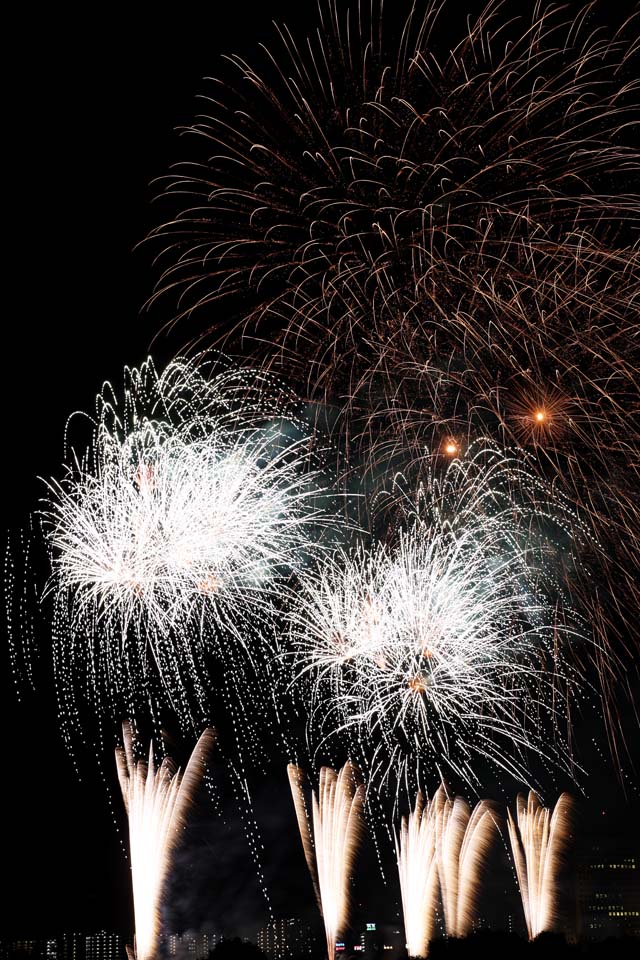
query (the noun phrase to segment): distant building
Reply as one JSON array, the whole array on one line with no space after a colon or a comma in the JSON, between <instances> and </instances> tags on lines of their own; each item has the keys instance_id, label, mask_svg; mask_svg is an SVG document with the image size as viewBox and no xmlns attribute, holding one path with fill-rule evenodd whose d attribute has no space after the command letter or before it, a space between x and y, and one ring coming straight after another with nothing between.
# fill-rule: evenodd
<instances>
[{"instance_id":1,"label":"distant building","mask_svg":"<svg viewBox=\"0 0 640 960\"><path fill-rule=\"evenodd\" d=\"M221 938L220 934L210 931L188 931L182 934L170 934L164 938L164 951L166 956L170 958L178 958L178 960L205 960Z\"/></svg>"},{"instance_id":2,"label":"distant building","mask_svg":"<svg viewBox=\"0 0 640 960\"><path fill-rule=\"evenodd\" d=\"M57 947L57 956L58 960L85 960L86 938L84 934L76 933L66 933L58 938Z\"/></svg>"},{"instance_id":3,"label":"distant building","mask_svg":"<svg viewBox=\"0 0 640 960\"><path fill-rule=\"evenodd\" d=\"M366 923L359 940L352 947L353 951L360 954L364 960L392 960L405 951L405 939L403 927L399 922L389 924L372 921Z\"/></svg>"},{"instance_id":4,"label":"distant building","mask_svg":"<svg viewBox=\"0 0 640 960\"><path fill-rule=\"evenodd\" d=\"M310 958L314 951L315 941L311 927L308 922L294 918L282 918L270 922L258 932L257 945L271 960L283 960L283 958Z\"/></svg>"},{"instance_id":5,"label":"distant building","mask_svg":"<svg viewBox=\"0 0 640 960\"><path fill-rule=\"evenodd\" d=\"M124 952L121 938L118 934L104 931L85 936L85 960L123 960Z\"/></svg>"},{"instance_id":6,"label":"distant building","mask_svg":"<svg viewBox=\"0 0 640 960\"><path fill-rule=\"evenodd\" d=\"M579 860L577 874L577 917L578 937L585 940L597 940L609 937L632 936L640 937L640 863L637 855L619 853L620 845L608 840L591 842Z\"/></svg>"}]
</instances>

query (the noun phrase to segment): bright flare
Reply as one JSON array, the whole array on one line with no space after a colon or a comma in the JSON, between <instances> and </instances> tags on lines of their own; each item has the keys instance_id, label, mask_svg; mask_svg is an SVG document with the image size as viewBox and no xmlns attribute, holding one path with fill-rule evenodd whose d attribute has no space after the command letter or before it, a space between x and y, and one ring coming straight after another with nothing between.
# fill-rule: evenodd
<instances>
[{"instance_id":1,"label":"bright flare","mask_svg":"<svg viewBox=\"0 0 640 960\"><path fill-rule=\"evenodd\" d=\"M114 389L107 384L98 399L98 415L82 457L71 456L64 479L50 481L42 517L53 569L47 590L54 596L54 630L57 666L66 685L72 688L82 670L98 701L105 693L121 709L148 700L149 692L160 681L159 695L186 721L196 722L207 714L205 661L211 650L225 662L260 648L268 632L275 603L285 590L289 574L303 565L330 519L317 498L323 489L318 457L304 424L295 419L290 395L263 373L177 359L159 376L150 360L138 370L126 370L122 402L116 402Z\"/></svg>"},{"instance_id":2,"label":"bright flare","mask_svg":"<svg viewBox=\"0 0 640 960\"><path fill-rule=\"evenodd\" d=\"M135 953L137 960L148 960L157 956L160 932L160 901L171 864L171 857L185 822L186 814L202 776L206 759L215 739L215 732L209 728L202 734L183 773L176 769L172 761L166 757L156 769L152 746L147 763L134 759L134 741L131 724L123 723L123 747L116 748L116 760L120 785L129 821L130 853L135 921Z\"/></svg>"}]
</instances>

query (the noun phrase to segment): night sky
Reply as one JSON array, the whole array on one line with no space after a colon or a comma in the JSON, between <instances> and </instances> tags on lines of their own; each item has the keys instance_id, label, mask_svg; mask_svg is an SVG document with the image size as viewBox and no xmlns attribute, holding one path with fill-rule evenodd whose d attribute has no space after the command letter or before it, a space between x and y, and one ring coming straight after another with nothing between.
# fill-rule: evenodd
<instances>
[{"instance_id":1,"label":"night sky","mask_svg":"<svg viewBox=\"0 0 640 960\"><path fill-rule=\"evenodd\" d=\"M75 409L90 409L104 379L119 380L123 365L142 362L157 331L171 318L173 303L162 301L148 312L142 309L156 278L149 248L134 249L161 217L152 202L159 188L151 183L190 151L175 129L192 120L206 75L217 74L222 53L250 55L258 42L274 37L270 20L283 18L286 2L265 3L206 4L182 3L169 9L138 3L134 10L104 6L73 15L61 7L22 14L5 41L18 59L8 96L5 196L13 203L6 299L3 392L4 471L3 530L17 531L26 522L42 490L37 477L55 473L61 460L65 419ZM122 846L125 824L113 783L111 754L102 758L110 793L88 756L79 757L80 778L59 736L45 634L37 674L37 691L15 687L4 642L2 648L3 792L4 824L3 862L6 887L0 936L42 936L68 930L117 929L127 933L131 924L127 865ZM230 796L224 796L222 820L202 796L178 863L170 922L175 929L210 924L251 935L267 914L236 808ZM255 796L255 810L263 836L267 878L275 914L315 914L283 770ZM594 760L582 815L586 832L612 820L632 840L639 807L635 788L625 797L611 764ZM361 879L356 902L368 891L372 903L398 898L394 877L388 894L380 882ZM152 346L159 367L182 345L179 328L171 337L160 336ZM314 22L315 2L305 2L286 21L293 26ZM375 874L372 848L364 854L369 878ZM631 739L637 744L638 728L626 708ZM478 10L481 5L461 0L456 9ZM580 719L585 742L591 720Z\"/></svg>"}]
</instances>

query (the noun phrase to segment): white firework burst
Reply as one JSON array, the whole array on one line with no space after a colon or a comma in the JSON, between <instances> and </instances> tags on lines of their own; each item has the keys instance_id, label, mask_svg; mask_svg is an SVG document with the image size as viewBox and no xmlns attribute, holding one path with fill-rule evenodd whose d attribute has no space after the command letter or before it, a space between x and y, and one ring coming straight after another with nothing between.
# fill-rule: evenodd
<instances>
[{"instance_id":1,"label":"white firework burst","mask_svg":"<svg viewBox=\"0 0 640 960\"><path fill-rule=\"evenodd\" d=\"M482 757L515 777L527 780L527 752L562 763L560 752L546 736L550 724L558 737L564 701L577 682L577 670L571 663L571 645L584 637L577 614L564 606L544 550L543 529L553 518L564 536L570 535L571 514L559 503L543 502L538 484L527 501L521 497L526 471L509 457L489 457L486 450L469 463L452 463L441 485L433 482L420 493L418 507L405 503L402 521L391 543L334 555L323 564L319 577L304 578L304 595L291 617L291 633L298 678L311 680L313 711L311 726L323 747L334 737L348 739L351 750L364 750L373 769L383 762L386 773L403 771L408 759L431 759L439 771L444 763L468 783L477 779L473 763Z\"/></svg>"},{"instance_id":2,"label":"white firework burst","mask_svg":"<svg viewBox=\"0 0 640 960\"><path fill-rule=\"evenodd\" d=\"M207 371L192 362L176 361L159 377L150 361L139 370L126 371L124 401L119 407L109 386L102 391L90 444L82 457L73 456L62 481L50 481L42 518L53 570L47 589L54 596L58 665L72 676L74 663L85 662L91 682L131 702L138 687L147 695L153 679L180 714L187 715L192 696L202 705L206 696L204 661L211 649L221 658L236 658L239 647L252 658L268 637L277 594L281 598L292 571L301 569L313 551L318 531L330 526L332 518L324 505L320 464L303 424L292 415L290 398L270 378L247 371Z\"/></svg>"}]
</instances>

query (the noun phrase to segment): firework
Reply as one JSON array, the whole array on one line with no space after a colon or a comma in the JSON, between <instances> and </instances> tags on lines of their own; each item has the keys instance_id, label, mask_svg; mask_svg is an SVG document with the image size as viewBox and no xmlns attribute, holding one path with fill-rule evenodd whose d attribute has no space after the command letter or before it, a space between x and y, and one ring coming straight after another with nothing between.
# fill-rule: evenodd
<instances>
[{"instance_id":1,"label":"firework","mask_svg":"<svg viewBox=\"0 0 640 960\"><path fill-rule=\"evenodd\" d=\"M558 883L560 871L564 862L570 837L573 804L569 794L561 794L553 812L542 806L536 794L531 790L527 800L522 794L518 794L516 818L508 810L508 828L511 845L529 938L533 939L543 932L554 930L560 918L560 908Z\"/></svg>"},{"instance_id":2,"label":"firework","mask_svg":"<svg viewBox=\"0 0 640 960\"><path fill-rule=\"evenodd\" d=\"M330 522L327 510L320 506L321 474L309 435L292 414L291 398L265 375L178 360L158 376L150 360L139 370L126 370L122 404L116 403L114 390L107 384L99 398L91 438L82 456L72 453L64 479L48 483L48 498L40 512L53 566L47 592L53 595L55 652L58 670L71 685L81 671L98 701L105 691L116 702L120 697L130 709L154 696L170 703L182 719L206 713L206 656L212 651L223 663L258 654L268 634L277 594L285 593L287 578L313 555L317 534Z\"/></svg>"},{"instance_id":3,"label":"firework","mask_svg":"<svg viewBox=\"0 0 640 960\"><path fill-rule=\"evenodd\" d=\"M483 873L495 834L497 821L496 814L489 802L481 800L472 811L466 801L460 797L449 798L441 785L431 802L432 815L435 826L438 875L446 929L449 936L466 937L471 933L473 922L477 915L478 903L482 887Z\"/></svg>"},{"instance_id":4,"label":"firework","mask_svg":"<svg viewBox=\"0 0 640 960\"><path fill-rule=\"evenodd\" d=\"M421 793L416 798L416 805L407 818L403 817L401 822L400 837L396 839L396 849L401 890L407 952L410 957L426 957L433 934L438 903L438 879L435 825L430 803L425 804Z\"/></svg>"},{"instance_id":5,"label":"firework","mask_svg":"<svg viewBox=\"0 0 640 960\"><path fill-rule=\"evenodd\" d=\"M488 801L480 801L472 811L461 797L449 798L442 784L431 800L425 803L422 794L418 793L414 810L401 821L400 839L396 838L396 850L400 880L408 954L412 957L426 957L433 934L440 896L447 935L455 937L469 936L477 910L482 884L482 875L492 843L496 824L496 815Z\"/></svg>"},{"instance_id":6,"label":"firework","mask_svg":"<svg viewBox=\"0 0 640 960\"><path fill-rule=\"evenodd\" d=\"M328 960L334 959L336 942L343 936L348 925L350 901L349 890L351 877L363 831L364 786L358 783L358 770L349 762L337 773L329 767L321 768L318 793L312 795L312 818L310 823L303 792L304 776L299 768L291 763L287 769L305 855L324 922Z\"/></svg>"},{"instance_id":7,"label":"firework","mask_svg":"<svg viewBox=\"0 0 640 960\"><path fill-rule=\"evenodd\" d=\"M430 760L440 772L443 763L466 782L475 781L474 761L483 758L517 779L528 777L527 751L569 767L570 763L562 735L563 697L570 702L581 679L572 664L572 645L583 642L584 628L569 606L564 609L554 561L554 536L567 552L575 518L562 502L549 497L518 460L484 450L464 463L454 460L440 485L431 479L414 502L401 501L399 529L390 542L329 558L312 578L305 578L299 605L291 612L291 638L300 684L311 684L312 726L322 743L351 736L351 750L364 750L372 767L384 762L387 775L401 776L408 761Z\"/></svg>"},{"instance_id":8,"label":"firework","mask_svg":"<svg viewBox=\"0 0 640 960\"><path fill-rule=\"evenodd\" d=\"M215 732L208 728L201 736L184 771L177 770L171 760L166 757L157 768L151 745L148 763L134 759L134 740L130 724L123 723L123 747L116 748L116 760L120 785L129 821L130 854L135 918L135 955L138 960L149 960L157 955L160 931L160 903L164 887L171 865L172 854L185 822L186 814L202 776L206 759L215 739Z\"/></svg>"},{"instance_id":9,"label":"firework","mask_svg":"<svg viewBox=\"0 0 640 960\"><path fill-rule=\"evenodd\" d=\"M403 28L380 3L320 4L320 30L306 41L281 28L279 46L254 62L232 56L229 76L216 84L192 130L194 155L167 179L168 218L154 233L164 270L157 291L179 292L181 316L200 311L201 328L215 340L252 343L255 354L343 412L338 424L375 467L390 460L403 471L423 469L425 457L457 456L480 434L530 447L537 475L551 479L583 512L608 550L593 559L601 592L588 579L573 585L603 638L637 636L640 510L637 495L640 460L637 354L640 280L635 183L640 162L634 135L638 116L637 17L610 28L613 12L604 2L584 5L576 17L562 6L536 4L510 18L501 0L490 0L477 17L461 18L454 2L414 6ZM596 661L610 718L614 706L607 697L616 672Z\"/></svg>"}]
</instances>

